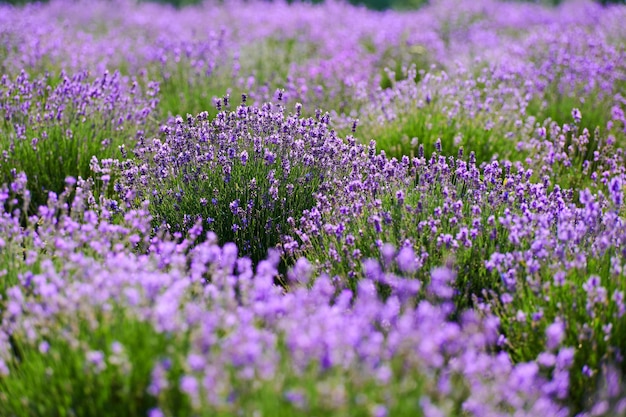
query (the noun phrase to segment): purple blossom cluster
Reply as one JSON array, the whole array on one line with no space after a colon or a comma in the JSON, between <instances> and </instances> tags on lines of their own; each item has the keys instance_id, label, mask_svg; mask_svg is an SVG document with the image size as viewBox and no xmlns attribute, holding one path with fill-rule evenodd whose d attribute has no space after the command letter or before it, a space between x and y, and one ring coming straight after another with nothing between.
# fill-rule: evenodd
<instances>
[{"instance_id":1,"label":"purple blossom cluster","mask_svg":"<svg viewBox=\"0 0 626 417\"><path fill-rule=\"evenodd\" d=\"M117 156L119 146L126 144L131 146L134 139L149 130L150 117L158 104L158 85L150 83L144 96L137 80L127 80L117 72L111 74L105 71L101 76L94 79L85 71L71 75L64 72L56 75L47 74L32 78L27 71L23 70L13 79L4 73L0 79L0 116L3 122L0 132L3 138L0 148L0 173L3 183L12 181L15 171L24 171L29 178L35 207L46 203L48 190L60 193L64 189L66 176L90 176L90 159L96 155L101 158Z\"/></svg>"},{"instance_id":2,"label":"purple blossom cluster","mask_svg":"<svg viewBox=\"0 0 626 417\"><path fill-rule=\"evenodd\" d=\"M282 236L290 233L304 210L310 208L314 202L314 195L325 192L332 187L335 178L342 178L351 159L351 149L359 148L354 141L347 145L329 126L329 116L318 111L315 118L301 117L301 104L296 105L295 113L287 114L281 105L266 104L259 108L245 105L245 95L243 104L231 111L223 110L211 121L205 112L195 117L179 118L161 128L162 137L149 140L142 137L134 151L135 158L119 164L119 180L114 187L129 207L138 199L150 199L155 225L163 225L173 232L187 232L199 220L206 229L215 231L222 243L235 241L243 252L256 262L267 256L267 250L282 243Z\"/></svg>"},{"instance_id":3,"label":"purple blossom cluster","mask_svg":"<svg viewBox=\"0 0 626 417\"><path fill-rule=\"evenodd\" d=\"M304 4L231 2L219 5L208 4L195 12L127 1L117 1L115 7L102 1L95 6L58 2L52 5L17 8L2 6L3 39L7 48L2 65L7 72L15 72L25 67L43 71L52 66L74 71L88 69L99 73L110 67L132 74L145 70L165 84L172 80L197 88L218 89L211 93L219 97L232 89L249 94L251 102L259 104L274 99L276 87L283 89L283 99L292 105L299 102L313 109L321 103L335 102L348 109L355 88L365 89L377 84L380 77L378 68L385 67L388 51L420 44L434 61L447 56L433 30L423 30L430 25L427 17L396 14L384 15L345 4L331 3L321 6ZM274 47L286 44L292 45L288 51ZM266 60L267 53L274 55L274 60ZM218 79L223 79L217 87L213 82Z\"/></svg>"},{"instance_id":4,"label":"purple blossom cluster","mask_svg":"<svg viewBox=\"0 0 626 417\"><path fill-rule=\"evenodd\" d=\"M428 282L431 269L446 262L459 272L454 290L441 290L441 295L454 291L457 306L486 302L506 324L499 344L524 360L541 359L544 347L576 345L576 390L583 390L586 382L599 373L604 363L619 364L623 371L623 353L626 347L613 328L622 326L624 312L623 289L624 240L623 199L624 174L608 164L592 190L586 189L576 192L552 184L546 174L541 181L535 181L532 170L506 161L502 166L496 161L477 168L473 153L466 159L441 156L434 152L429 160L422 156L399 161L374 152L372 145L368 160L356 176L347 177L330 192L320 197L313 208L304 212L293 253L309 258L320 270L341 277L349 287L371 275L373 270L363 260L375 257L390 275L379 283L392 292L398 287L396 274ZM532 334L533 329L555 329L550 324L561 321L559 338L548 330L547 336ZM591 373L584 377L580 370L584 367ZM532 351L525 350L529 344L537 348Z\"/></svg>"},{"instance_id":5,"label":"purple blossom cluster","mask_svg":"<svg viewBox=\"0 0 626 417\"><path fill-rule=\"evenodd\" d=\"M271 5L254 2L230 2L221 5L209 4L193 11L189 9L176 10L151 4L117 1L114 7L104 2L86 7L79 3L56 2L50 5L33 5L23 8L2 6L3 70L16 74L23 68L44 71L60 67L72 72L88 69L97 74L112 68L132 74L147 70L162 82L177 78L191 86L218 88L213 94L222 95L232 88L248 93L252 102L260 103L274 99L276 87L284 89L283 99L290 104L301 101L307 109L330 103L334 112L354 117L355 98L366 102L378 95L377 88L387 76L386 67L398 72L416 62L422 71L429 72L432 65L453 74L458 64L467 69L478 56L494 66L494 77L515 77L518 88L541 93L552 80L555 66L565 71L558 89L583 82L587 93L608 87L613 80L621 79L619 60L623 53L613 46L620 43L619 8L605 9L591 3L564 5L554 11L537 5L510 4L485 0L468 4L458 4L454 1L440 1L426 9L403 13L379 13L338 3L319 5L275 3ZM289 52L271 46L291 44ZM260 54L273 54L275 66ZM214 85L212 80L222 78L225 84ZM514 49L509 46L512 38L519 44Z\"/></svg>"},{"instance_id":6,"label":"purple blossom cluster","mask_svg":"<svg viewBox=\"0 0 626 417\"><path fill-rule=\"evenodd\" d=\"M503 4L466 10L464 18L476 23L452 26L470 39L463 38L454 62L448 63L440 69L412 67L409 60L401 70L400 79L389 88L367 95L354 95L358 99L362 97L358 115L363 130L371 131L378 144L395 156L416 154L418 143L425 144L427 155L434 149L434 142L440 137L446 151L454 155L460 147L473 149L480 163L494 158L522 160L537 151L528 138L548 119L560 126L574 123L580 126L579 135L586 127L590 137L586 159L591 162L598 145L594 133L597 127L603 136L611 135L622 137L624 133L623 113L623 88L626 78L624 49L615 37L618 30L612 22L614 13L621 13L618 8L606 9L588 4L579 4L572 10L565 5L550 11L541 8L531 11L522 7L505 11ZM338 125L347 128L353 121L349 118L338 118ZM508 15L518 16L519 22L502 19ZM471 41L472 33L478 36L475 46ZM469 52L475 47L489 52ZM532 169L539 170L541 165L538 161ZM515 32L515 39L508 38Z\"/></svg>"}]
</instances>

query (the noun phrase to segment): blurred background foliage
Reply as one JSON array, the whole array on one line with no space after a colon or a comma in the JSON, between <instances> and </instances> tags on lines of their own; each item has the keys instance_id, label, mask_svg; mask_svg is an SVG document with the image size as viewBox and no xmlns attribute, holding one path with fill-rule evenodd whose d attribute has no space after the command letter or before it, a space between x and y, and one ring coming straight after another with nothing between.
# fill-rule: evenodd
<instances>
[{"instance_id":1,"label":"blurred background foliage","mask_svg":"<svg viewBox=\"0 0 626 417\"><path fill-rule=\"evenodd\" d=\"M397 9L400 10L415 9L420 7L429 3L429 0L349 0L350 3L357 5L363 5L370 9L377 10ZM137 0L140 1L147 1L170 4L176 7L182 7L202 3L203 0ZM533 3L537 3L555 6L567 0L508 0L511 1L527 1ZM0 0L0 4L5 3L20 5L35 2L31 0ZM625 4L626 0L595 0L603 5L614 4ZM323 2L323 0L306 0L306 2L319 3ZM286 0L291 4L295 0ZM37 0L45 2L47 0Z\"/></svg>"}]
</instances>

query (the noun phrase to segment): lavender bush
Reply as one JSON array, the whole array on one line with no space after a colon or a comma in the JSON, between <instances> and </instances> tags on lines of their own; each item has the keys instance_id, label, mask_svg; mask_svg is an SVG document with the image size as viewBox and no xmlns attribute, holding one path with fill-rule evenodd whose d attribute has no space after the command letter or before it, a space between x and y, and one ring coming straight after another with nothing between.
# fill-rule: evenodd
<instances>
[{"instance_id":1,"label":"lavender bush","mask_svg":"<svg viewBox=\"0 0 626 417\"><path fill-rule=\"evenodd\" d=\"M59 193L64 189L66 176L81 176L85 178L91 175L90 166L91 158L96 155L101 158L117 156L119 145L130 145L138 135L142 135L158 101L155 97L157 85L147 92L148 98L143 98L135 80L128 86L117 73L111 74L107 72L90 82L88 72L79 72L72 76L62 72L56 76L50 74L31 80L27 72L22 71L13 81L5 73L0 80L0 116L3 122L0 132L3 138L0 148L0 174L3 182L11 182L16 171L24 171L29 179L33 210L46 203L49 190Z\"/></svg>"},{"instance_id":2,"label":"lavender bush","mask_svg":"<svg viewBox=\"0 0 626 417\"><path fill-rule=\"evenodd\" d=\"M117 189L127 200L129 207L138 199L148 198L153 201L150 207L156 227L161 225L171 232L186 232L200 220L204 227L215 232L221 243L233 242L256 263L265 257L269 249L282 243L282 236L290 233L304 210L313 207L315 194L322 193L333 185L334 178L343 176L349 157L345 144L329 127L329 115L318 113L316 118L300 117L301 105L297 105L295 114L285 114L283 106L267 104L260 108L246 106L244 95L242 104L232 111L222 111L211 121L204 112L195 117L177 118L173 124L162 126L163 139L143 140L135 150L136 160L123 165Z\"/></svg>"},{"instance_id":3,"label":"lavender bush","mask_svg":"<svg viewBox=\"0 0 626 417\"><path fill-rule=\"evenodd\" d=\"M532 180L533 172L506 161L502 168L496 160L479 170L471 153L468 160L441 157L435 152L428 161L423 156L399 161L375 154L372 144L367 174L346 179L336 193L323 196L314 209L305 211L294 245L294 252L310 259L322 270L341 277L353 288L361 278L381 272L377 264L363 263L362 259L375 258L390 271L413 277L421 282L428 282L430 270L444 262L457 271L454 293L457 309L487 301L504 323L510 323L500 342L516 358L530 360L542 357L545 347L543 330L556 320L564 324L559 344L567 338L569 346L578 346L575 359L579 372L573 373L570 393L582 401L590 379L606 364L622 363L621 355L625 348L618 336L612 337L613 328L622 325L623 293L621 228L623 223L623 172L611 172L610 164L603 173L604 181L595 184L595 192L586 189L576 193L551 184L549 175L537 183ZM379 288L382 294L389 293L389 284L383 279Z\"/></svg>"}]
</instances>

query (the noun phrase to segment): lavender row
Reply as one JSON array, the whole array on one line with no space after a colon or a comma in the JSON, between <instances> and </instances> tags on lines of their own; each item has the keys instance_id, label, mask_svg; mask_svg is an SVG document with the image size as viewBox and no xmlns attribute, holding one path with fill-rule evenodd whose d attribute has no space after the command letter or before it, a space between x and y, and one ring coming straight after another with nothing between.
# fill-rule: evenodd
<instances>
[{"instance_id":1,"label":"lavender row","mask_svg":"<svg viewBox=\"0 0 626 417\"><path fill-rule=\"evenodd\" d=\"M392 295L381 300L375 287L381 275L363 279L355 291L343 288L327 275L318 275L304 257L289 271L287 289L274 285L279 257L275 251L253 271L250 259L238 257L236 245L216 246L214 233L208 233L204 243L193 243L204 232L198 223L182 241L145 235L150 226L150 214L144 209L130 210L116 222L107 201L96 202L87 182L80 181L75 188L68 178L69 190L29 219L27 228L19 230L19 216L3 213L3 256L9 257L26 248L25 257L15 257L4 272L3 311L0 333L1 405L11 413L25 415L36 406L67 404L83 415L93 412L87 405L104 401L101 413L130 412L152 416L275 411L277 406L295 413L320 412L339 415L347 411L379 416L423 412L429 415L459 411L471 415L521 415L568 415L558 400L567 388L567 371L572 365L574 349L555 346L555 375L561 375L557 391L536 363L513 364L505 353L493 354L498 337L498 319L488 312L465 311L459 320L451 322L448 292L456 274L444 267L432 271L432 284L400 279ZM5 197L24 190L23 178L4 191ZM83 403L70 398L91 394L90 401ZM77 196L69 208L66 198L73 189ZM51 400L46 393L57 389L63 394ZM30 387L20 377L24 374L32 375Z\"/></svg>"},{"instance_id":2,"label":"lavender row","mask_svg":"<svg viewBox=\"0 0 626 417\"><path fill-rule=\"evenodd\" d=\"M95 74L116 69L129 74L147 73L167 92L162 114L175 116L209 110L214 97L247 93L254 104L275 100L276 89L283 89L283 99L291 105L300 102L311 111L320 106L349 118L373 119L400 117L398 104L388 104L397 94L386 92L399 79L408 78L407 69L415 63L418 72L409 78L423 78L423 73L444 71L454 80L461 74L487 68L487 78L506 81L507 94L514 94L501 109L502 88L487 86L484 97L471 99L455 81L443 94L442 108L427 112L459 122L459 110L467 111L470 117L479 109L487 114L480 123L492 131L502 115L508 124L522 118L527 112L543 121L544 117L562 118L585 101L592 110L619 91L624 82L623 51L619 48L625 36L619 22L624 10L618 7L604 8L589 2L550 9L535 5L483 1L470 4L443 1L417 11L402 13L380 13L342 4L296 5L255 3L216 5L178 11L167 7L119 1L90 7L60 2L20 9L3 6L4 71L15 74L22 69L38 72L67 70L71 72L89 70ZM417 98L403 90L398 101L413 107L429 95ZM563 95L558 104L549 101ZM406 131L409 142L414 135ZM581 109L589 118L592 112Z\"/></svg>"}]
</instances>

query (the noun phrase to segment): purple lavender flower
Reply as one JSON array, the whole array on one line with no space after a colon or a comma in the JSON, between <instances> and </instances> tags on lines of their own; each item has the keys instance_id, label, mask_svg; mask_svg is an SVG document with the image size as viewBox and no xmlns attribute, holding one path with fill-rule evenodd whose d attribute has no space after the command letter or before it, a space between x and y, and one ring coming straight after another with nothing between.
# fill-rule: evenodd
<instances>
[{"instance_id":1,"label":"purple lavender flower","mask_svg":"<svg viewBox=\"0 0 626 417\"><path fill-rule=\"evenodd\" d=\"M455 272L446 267L439 267L431 271L431 280L428 289L434 296L443 300L450 300L455 292L451 286L456 278Z\"/></svg>"},{"instance_id":2,"label":"purple lavender flower","mask_svg":"<svg viewBox=\"0 0 626 417\"><path fill-rule=\"evenodd\" d=\"M246 150L243 150L240 154L240 158L241 164L245 166L248 160L248 154Z\"/></svg>"},{"instance_id":3,"label":"purple lavender flower","mask_svg":"<svg viewBox=\"0 0 626 417\"><path fill-rule=\"evenodd\" d=\"M617 208L621 207L623 200L623 187L622 178L618 176L611 178L609 185L609 191L611 199Z\"/></svg>"},{"instance_id":4,"label":"purple lavender flower","mask_svg":"<svg viewBox=\"0 0 626 417\"><path fill-rule=\"evenodd\" d=\"M396 261L401 272L409 274L414 273L417 269L416 257L412 248L406 246L399 250Z\"/></svg>"},{"instance_id":5,"label":"purple lavender flower","mask_svg":"<svg viewBox=\"0 0 626 417\"><path fill-rule=\"evenodd\" d=\"M563 323L558 320L550 325L546 329L546 345L549 350L555 350L561 346L561 344L565 337L565 329Z\"/></svg>"}]
</instances>

